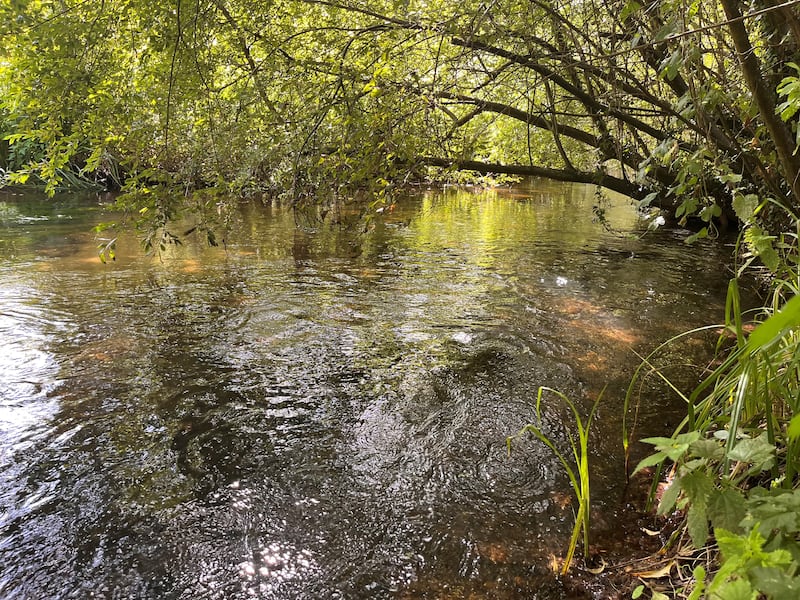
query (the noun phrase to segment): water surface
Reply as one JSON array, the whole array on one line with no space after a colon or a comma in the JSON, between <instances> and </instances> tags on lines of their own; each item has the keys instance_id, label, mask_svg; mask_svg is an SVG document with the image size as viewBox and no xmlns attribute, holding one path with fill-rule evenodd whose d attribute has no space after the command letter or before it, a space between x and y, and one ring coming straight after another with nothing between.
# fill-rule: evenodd
<instances>
[{"instance_id":1,"label":"water surface","mask_svg":"<svg viewBox=\"0 0 800 600\"><path fill-rule=\"evenodd\" d=\"M547 563L550 554L562 555L573 523L566 478L547 449L533 440L519 439L508 457L505 440L533 418L533 400L540 384L560 389L587 411L605 384L598 425L592 436L594 496L600 534L612 532L626 492L620 438L622 394L640 353L685 328L721 318L729 247L704 243L687 252L681 232L661 232L637 239L642 223L625 199L613 199L606 210L613 232L592 221L592 188L536 182L504 192L428 192L364 220L329 213L319 220L272 206L244 205L222 247L212 248L192 237L156 256L143 255L133 234L120 237L116 262L100 263L92 226L107 217L97 199L0 196L0 598L462 598L563 597ZM679 402L656 392L639 408L642 431L662 432L675 423ZM565 409L553 400L547 404L545 430L566 451Z\"/></svg>"}]
</instances>

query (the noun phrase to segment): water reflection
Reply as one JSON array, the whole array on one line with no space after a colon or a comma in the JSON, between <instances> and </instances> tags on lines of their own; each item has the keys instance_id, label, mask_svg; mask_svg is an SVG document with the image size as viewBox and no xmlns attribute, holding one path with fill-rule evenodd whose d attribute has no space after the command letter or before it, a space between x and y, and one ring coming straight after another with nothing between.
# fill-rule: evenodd
<instances>
[{"instance_id":1,"label":"water reflection","mask_svg":"<svg viewBox=\"0 0 800 600\"><path fill-rule=\"evenodd\" d=\"M691 255L671 233L643 240L613 235L591 221L591 189L536 183L508 194L429 193L375 216L365 234L362 222L303 220L276 207L245 206L223 249L190 241L153 258L139 254L135 238L121 236L115 263L101 265L89 227L102 217L95 202L8 199L0 212L0 333L5 341L0 376L0 597L263 598L560 597L558 583L549 576L548 554L565 545L571 526L566 479L547 450L532 441L520 441L509 460L504 439L530 419L536 388L544 384L563 390L585 408L608 382L595 447L598 508L612 532L624 484L618 434L623 387L636 361L630 349L650 349L655 341L720 314L726 281L718 267L726 251L707 244ZM616 201L606 212L614 227L624 232L637 227L636 215L624 201ZM643 422L660 426L670 407L667 397L657 396L641 410ZM546 430L559 444L566 444L562 407L547 406Z\"/></svg>"}]
</instances>

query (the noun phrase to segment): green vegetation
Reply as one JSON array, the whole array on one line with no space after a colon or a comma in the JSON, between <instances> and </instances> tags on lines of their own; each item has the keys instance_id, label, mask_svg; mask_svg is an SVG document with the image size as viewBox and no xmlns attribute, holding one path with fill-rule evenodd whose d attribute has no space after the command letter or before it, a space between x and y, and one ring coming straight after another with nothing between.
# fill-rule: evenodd
<instances>
[{"instance_id":1,"label":"green vegetation","mask_svg":"<svg viewBox=\"0 0 800 600\"><path fill-rule=\"evenodd\" d=\"M50 191L80 180L124 186L134 209L164 188L181 194L205 187L227 195L263 192L295 201L345 196L366 188L382 199L401 183L426 175L431 167L546 177L599 184L640 200L642 207L667 207L679 220L695 216L705 223L704 236L751 207L773 199L795 210L800 202L800 158L793 152L797 131L797 52L800 45L800 22L795 5L757 1L745 8L734 2L612 0L580 2L542 0L444 1L271 0L66 1L26 0L0 6L0 132L6 144L0 153L5 181L18 184L40 181ZM783 215L766 209L768 238ZM754 233L753 247L762 248L766 241Z\"/></svg>"},{"instance_id":2,"label":"green vegetation","mask_svg":"<svg viewBox=\"0 0 800 600\"><path fill-rule=\"evenodd\" d=\"M539 387L537 394L535 411L538 422L543 424L542 413L542 400L544 392L551 392L570 409L577 431L577 439L571 432L567 432L574 461L574 467L540 426L535 424L526 424L515 438L530 432L554 453L563 467L575 495L578 505L578 509L566 556L562 568L562 574L566 574L572 562L577 545L582 531L584 560L589 557L590 512L591 507L589 473L589 433L602 393L595 402L585 424L576 405L562 393L551 388ZM513 437L508 437L507 443L509 454Z\"/></svg>"},{"instance_id":3,"label":"green vegetation","mask_svg":"<svg viewBox=\"0 0 800 600\"><path fill-rule=\"evenodd\" d=\"M709 522L721 554L721 569L708 584L704 567L695 568L697 586L690 597L756 597L761 593L774 598L793 597L800 588L800 548L798 544L800 496L796 488L800 451L800 342L800 296L795 295L778 310L769 311L748 337L745 333L735 280L729 288L728 312L722 344L730 334L736 337L730 348L721 347L721 361L686 398L688 415L671 438L648 438L642 441L654 445L656 453L642 460L636 470L671 461L674 475L659 504L658 513L667 515L677 507L686 513L685 527L695 548L702 548L709 538ZM777 290L789 285L795 293L796 283L782 281Z\"/></svg>"},{"instance_id":4,"label":"green vegetation","mask_svg":"<svg viewBox=\"0 0 800 600\"><path fill-rule=\"evenodd\" d=\"M688 415L673 436L648 439L657 452L640 466L673 463L674 476L658 510L685 509L689 536L698 548L707 542L710 525L725 560L713 581L699 568L693 597L754 597L758 590L775 598L796 589L800 559L796 518L800 419L799 289L800 175L800 13L796 1L604 0L467 0L460 2L405 0L155 0L56 1L11 0L0 7L0 184L41 184L50 194L59 188L96 185L123 189L123 205L152 228L146 243L155 248L181 241L167 226L184 209L200 215L198 229L214 244L214 223L231 197L261 192L293 202L323 202L365 190L385 202L402 183L456 170L535 176L594 184L631 196L645 212L659 207L683 225L692 219L700 223L693 238L711 236L732 222L741 228L738 274L758 272L771 292L761 312L743 313L736 281L731 286L719 362L693 391L684 392ZM575 414L580 440L572 445L578 474L534 424L526 428L554 450L568 472L580 505L569 557L581 530L588 536L588 480L584 481L589 420L584 428L572 402L562 397ZM633 379L657 372L650 359ZM102 247L103 259L114 259L113 240ZM748 336L748 318L757 325Z\"/></svg>"}]
</instances>

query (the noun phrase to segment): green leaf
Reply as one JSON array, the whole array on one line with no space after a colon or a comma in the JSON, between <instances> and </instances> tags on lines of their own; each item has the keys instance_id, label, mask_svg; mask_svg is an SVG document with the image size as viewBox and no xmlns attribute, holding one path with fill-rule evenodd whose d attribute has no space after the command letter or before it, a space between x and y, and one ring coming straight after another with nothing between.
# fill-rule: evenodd
<instances>
[{"instance_id":1,"label":"green leaf","mask_svg":"<svg viewBox=\"0 0 800 600\"><path fill-rule=\"evenodd\" d=\"M794 577L788 574L784 568L773 566L757 566L750 569L749 574L757 589L773 598L796 598L800 597L800 577Z\"/></svg>"},{"instance_id":2,"label":"green leaf","mask_svg":"<svg viewBox=\"0 0 800 600\"><path fill-rule=\"evenodd\" d=\"M719 442L713 439L703 439L695 442L690 445L689 452L694 456L717 461L724 459L724 448Z\"/></svg>"},{"instance_id":3,"label":"green leaf","mask_svg":"<svg viewBox=\"0 0 800 600\"><path fill-rule=\"evenodd\" d=\"M790 440L796 440L800 435L800 414L796 414L798 415L793 416L791 420L787 429L787 435Z\"/></svg>"},{"instance_id":4,"label":"green leaf","mask_svg":"<svg viewBox=\"0 0 800 600\"><path fill-rule=\"evenodd\" d=\"M678 24L676 20L672 20L662 26L660 30L656 33L654 37L654 41L662 41L671 35L678 31Z\"/></svg>"},{"instance_id":5,"label":"green leaf","mask_svg":"<svg viewBox=\"0 0 800 600\"><path fill-rule=\"evenodd\" d=\"M693 571L693 575L695 582L695 586L687 600L700 600L705 590L706 571L702 565L698 565Z\"/></svg>"},{"instance_id":6,"label":"green leaf","mask_svg":"<svg viewBox=\"0 0 800 600\"><path fill-rule=\"evenodd\" d=\"M704 227L697 232L687 237L684 241L687 244L691 244L699 239L708 238L708 231L707 227Z\"/></svg>"},{"instance_id":7,"label":"green leaf","mask_svg":"<svg viewBox=\"0 0 800 600\"><path fill-rule=\"evenodd\" d=\"M633 591L631 595L632 600L637 600L638 598L642 596L645 586L643 585L638 585Z\"/></svg>"},{"instance_id":8,"label":"green leaf","mask_svg":"<svg viewBox=\"0 0 800 600\"><path fill-rule=\"evenodd\" d=\"M676 477L671 484L665 491L658 506L657 513L660 515L664 515L672 511L675 506L678 497L681 490L681 478Z\"/></svg>"},{"instance_id":9,"label":"green leaf","mask_svg":"<svg viewBox=\"0 0 800 600\"><path fill-rule=\"evenodd\" d=\"M693 197L686 198L676 209L675 212L676 219L682 216L688 216L694 214L698 207L699 203L697 199Z\"/></svg>"},{"instance_id":10,"label":"green leaf","mask_svg":"<svg viewBox=\"0 0 800 600\"><path fill-rule=\"evenodd\" d=\"M699 549L704 546L709 534L708 525L708 520L706 510L705 502L691 503L687 515L687 527L694 546Z\"/></svg>"},{"instance_id":11,"label":"green leaf","mask_svg":"<svg viewBox=\"0 0 800 600\"><path fill-rule=\"evenodd\" d=\"M684 57L681 49L679 47L660 64L659 69L666 79L671 80L675 78L683 65Z\"/></svg>"},{"instance_id":12,"label":"green leaf","mask_svg":"<svg viewBox=\"0 0 800 600\"><path fill-rule=\"evenodd\" d=\"M664 453L667 457L676 462L684 456L688 450L691 444L697 441L701 437L701 433L696 430L691 432L677 435L673 438L657 437L645 438L640 441L654 445L657 451Z\"/></svg>"},{"instance_id":13,"label":"green leaf","mask_svg":"<svg viewBox=\"0 0 800 600\"><path fill-rule=\"evenodd\" d=\"M762 323L750 334L747 344L748 350L752 352L765 346L771 343L779 336L784 334L788 329L796 327L800 324L800 296L795 296L787 302L781 310Z\"/></svg>"},{"instance_id":14,"label":"green leaf","mask_svg":"<svg viewBox=\"0 0 800 600\"><path fill-rule=\"evenodd\" d=\"M759 197L755 194L744 194L736 193L733 198L732 205L734 211L738 219L745 223L747 223L751 221L759 204Z\"/></svg>"},{"instance_id":15,"label":"green leaf","mask_svg":"<svg viewBox=\"0 0 800 600\"><path fill-rule=\"evenodd\" d=\"M681 476L682 488L693 505L701 504L705 507L706 503L714 488L713 482L710 476L705 472L701 470L696 470Z\"/></svg>"},{"instance_id":16,"label":"green leaf","mask_svg":"<svg viewBox=\"0 0 800 600\"><path fill-rule=\"evenodd\" d=\"M740 529L740 524L745 517L746 512L745 507L745 498L740 492L730 489L724 489L713 492L708 503L708 515L715 529L722 529L734 532Z\"/></svg>"},{"instance_id":17,"label":"green leaf","mask_svg":"<svg viewBox=\"0 0 800 600\"><path fill-rule=\"evenodd\" d=\"M723 174L718 177L721 182L729 184L738 184L743 180L742 175L735 173L730 172Z\"/></svg>"},{"instance_id":18,"label":"green leaf","mask_svg":"<svg viewBox=\"0 0 800 600\"><path fill-rule=\"evenodd\" d=\"M747 564L751 557L762 554L764 539L757 530L753 530L747 535L739 535L720 528L715 531L715 536L723 559L726 567L719 571L723 574L726 570L732 573L742 566Z\"/></svg>"},{"instance_id":19,"label":"green leaf","mask_svg":"<svg viewBox=\"0 0 800 600\"><path fill-rule=\"evenodd\" d=\"M773 246L774 236L765 235L759 227L751 226L745 230L744 237L747 244L754 255L759 257L765 266L773 273L777 271L780 263L779 257Z\"/></svg>"},{"instance_id":20,"label":"green leaf","mask_svg":"<svg viewBox=\"0 0 800 600\"><path fill-rule=\"evenodd\" d=\"M668 456L663 452L659 452L648 456L641 460L635 468L634 473L635 474L647 467L655 465L660 463L664 461Z\"/></svg>"},{"instance_id":21,"label":"green leaf","mask_svg":"<svg viewBox=\"0 0 800 600\"><path fill-rule=\"evenodd\" d=\"M700 216L703 221L709 223L715 217L719 217L722 213L722 209L716 204L712 204L703 208L700 212Z\"/></svg>"},{"instance_id":22,"label":"green leaf","mask_svg":"<svg viewBox=\"0 0 800 600\"><path fill-rule=\"evenodd\" d=\"M794 534L800 530L800 491L796 490L789 491L781 490L777 492L759 493L751 493L751 497L745 503L747 514L740 524L747 529L758 529L765 537L775 530L783 531L789 534Z\"/></svg>"},{"instance_id":23,"label":"green leaf","mask_svg":"<svg viewBox=\"0 0 800 600\"><path fill-rule=\"evenodd\" d=\"M739 441L728 453L728 457L733 460L752 464L754 469L759 470L765 470L770 468L774 464L775 454L775 447L767 441L767 436L766 432L755 438L746 438Z\"/></svg>"},{"instance_id":24,"label":"green leaf","mask_svg":"<svg viewBox=\"0 0 800 600\"><path fill-rule=\"evenodd\" d=\"M621 24L629 17L636 12L642 9L642 5L636 0L629 0L620 12L619 17Z\"/></svg>"},{"instance_id":25,"label":"green leaf","mask_svg":"<svg viewBox=\"0 0 800 600\"><path fill-rule=\"evenodd\" d=\"M654 200L658 198L659 194L658 192L652 192L644 197L638 204L638 208L641 209L647 208L652 202Z\"/></svg>"},{"instance_id":26,"label":"green leaf","mask_svg":"<svg viewBox=\"0 0 800 600\"><path fill-rule=\"evenodd\" d=\"M756 600L758 597L758 591L753 588L749 581L742 579L737 579L727 583L720 589L719 589L714 597L720 600Z\"/></svg>"}]
</instances>

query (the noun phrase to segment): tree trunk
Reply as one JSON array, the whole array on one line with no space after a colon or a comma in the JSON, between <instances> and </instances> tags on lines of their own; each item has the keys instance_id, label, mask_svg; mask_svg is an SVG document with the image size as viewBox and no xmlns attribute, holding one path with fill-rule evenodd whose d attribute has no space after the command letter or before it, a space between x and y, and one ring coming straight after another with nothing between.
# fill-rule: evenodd
<instances>
[{"instance_id":1,"label":"tree trunk","mask_svg":"<svg viewBox=\"0 0 800 600\"><path fill-rule=\"evenodd\" d=\"M789 130L775 113L775 92L767 87L764 82L760 65L748 35L736 0L720 0L729 22L729 27L747 85L757 104L762 119L768 130L776 149L784 177L791 190L791 199L796 207L800 204L800 160L794 153L794 144Z\"/></svg>"}]
</instances>

